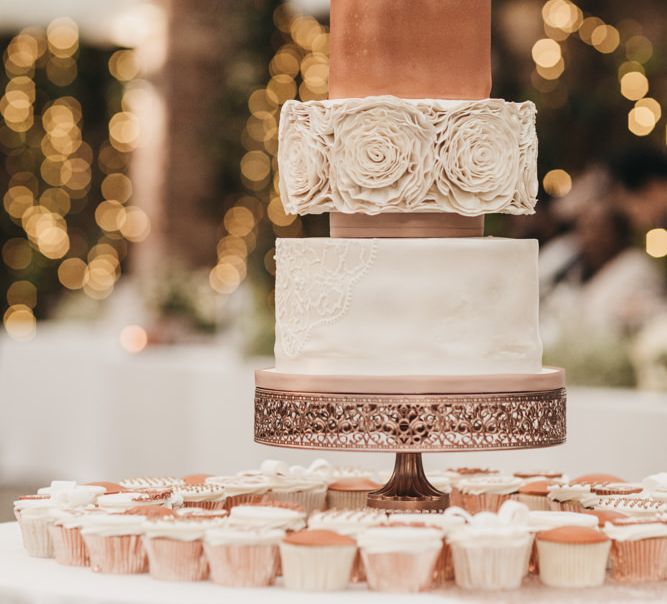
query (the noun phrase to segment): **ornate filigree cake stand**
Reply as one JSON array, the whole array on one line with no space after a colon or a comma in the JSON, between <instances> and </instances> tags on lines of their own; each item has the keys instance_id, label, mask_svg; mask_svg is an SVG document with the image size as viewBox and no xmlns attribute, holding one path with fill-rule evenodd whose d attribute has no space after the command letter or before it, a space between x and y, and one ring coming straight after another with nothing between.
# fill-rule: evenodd
<instances>
[{"instance_id":1,"label":"ornate filigree cake stand","mask_svg":"<svg viewBox=\"0 0 667 604\"><path fill-rule=\"evenodd\" d=\"M498 450L547 447L564 443L566 435L566 399L563 370L556 368L545 368L541 373L476 376L327 376L282 374L273 370L260 370L256 374L255 413L255 442L274 446L315 449L395 452L396 460L393 475L383 488L369 495L369 507L410 511L441 511L448 506L448 497L429 483L423 470L421 456L423 452Z\"/></svg>"}]
</instances>

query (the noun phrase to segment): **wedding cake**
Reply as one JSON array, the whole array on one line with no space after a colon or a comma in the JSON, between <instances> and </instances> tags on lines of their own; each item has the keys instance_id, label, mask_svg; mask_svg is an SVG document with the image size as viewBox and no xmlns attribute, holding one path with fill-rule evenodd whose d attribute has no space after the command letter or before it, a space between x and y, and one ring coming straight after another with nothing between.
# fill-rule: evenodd
<instances>
[{"instance_id":1,"label":"wedding cake","mask_svg":"<svg viewBox=\"0 0 667 604\"><path fill-rule=\"evenodd\" d=\"M278 239L276 246L276 321L275 368L257 372L256 437L259 441L297 446L374 447L379 443L399 449L400 439L384 438L399 422L396 404L420 405L419 399L400 399L400 395L496 394L495 399L446 399L474 405L464 409L468 423L458 421L460 408L446 407L442 413L421 407L404 421L413 426L424 421L429 439L448 432L447 442L437 440L438 449L543 446L564 440L564 373L558 368L543 368L538 316L538 242L484 236L484 215L494 213L533 215L538 191L535 104L491 98L491 0L331 0L329 100L285 103L281 111L278 160L281 198L287 212L298 214L330 213L330 238ZM365 406L368 402L385 404L381 421ZM313 432L309 441L299 440L299 432Z\"/></svg>"}]
</instances>

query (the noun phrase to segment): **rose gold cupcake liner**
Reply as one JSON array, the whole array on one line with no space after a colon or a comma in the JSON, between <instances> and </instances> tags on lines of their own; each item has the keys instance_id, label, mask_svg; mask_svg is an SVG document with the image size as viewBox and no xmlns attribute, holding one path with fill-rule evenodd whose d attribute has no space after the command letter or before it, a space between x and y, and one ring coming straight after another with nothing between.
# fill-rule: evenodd
<instances>
[{"instance_id":1,"label":"rose gold cupcake liner","mask_svg":"<svg viewBox=\"0 0 667 604\"><path fill-rule=\"evenodd\" d=\"M85 567L90 565L88 550L81 534L79 527L70 528L66 528L60 525L51 525L49 529L53 546L54 555L56 562L63 565L74 566L81 566Z\"/></svg>"},{"instance_id":2,"label":"rose gold cupcake liner","mask_svg":"<svg viewBox=\"0 0 667 604\"><path fill-rule=\"evenodd\" d=\"M264 502L267 498L267 494L241 494L228 497L223 501L223 509L228 511L236 506L250 504L255 504Z\"/></svg>"},{"instance_id":3,"label":"rose gold cupcake liner","mask_svg":"<svg viewBox=\"0 0 667 604\"><path fill-rule=\"evenodd\" d=\"M447 583L454 580L454 569L450 546L444 541L443 547L436 561L435 569L434 570L433 583L435 587L441 587Z\"/></svg>"},{"instance_id":4,"label":"rose gold cupcake liner","mask_svg":"<svg viewBox=\"0 0 667 604\"><path fill-rule=\"evenodd\" d=\"M463 507L463 502L462 493L456 487L452 487L450 494L450 507Z\"/></svg>"},{"instance_id":5,"label":"rose gold cupcake liner","mask_svg":"<svg viewBox=\"0 0 667 604\"><path fill-rule=\"evenodd\" d=\"M370 590L385 592L408 592L412 593L426 591L433 587L433 578L437 560L441 551L433 549L428 551L413 553L394 552L382 553L370 553L362 550L362 557L366 571L368 586Z\"/></svg>"},{"instance_id":6,"label":"rose gold cupcake liner","mask_svg":"<svg viewBox=\"0 0 667 604\"><path fill-rule=\"evenodd\" d=\"M510 499L510 494L504 494L486 493L475 495L473 494L461 493L462 507L471 514L475 514L481 512L497 512L503 503Z\"/></svg>"},{"instance_id":7,"label":"rose gold cupcake liner","mask_svg":"<svg viewBox=\"0 0 667 604\"><path fill-rule=\"evenodd\" d=\"M549 501L546 496L530 495L520 493L512 496L512 498L525 505L532 511L549 511L552 509Z\"/></svg>"},{"instance_id":8,"label":"rose gold cupcake liner","mask_svg":"<svg viewBox=\"0 0 667 604\"><path fill-rule=\"evenodd\" d=\"M329 490L326 495L327 509L352 510L359 510L365 508L367 505L367 498L369 491L333 491Z\"/></svg>"},{"instance_id":9,"label":"rose gold cupcake liner","mask_svg":"<svg viewBox=\"0 0 667 604\"><path fill-rule=\"evenodd\" d=\"M217 584L230 587L258 587L269 586L275 583L277 563L279 556L279 549L277 545L212 545L205 543L204 549L209 562L210 572L210 578Z\"/></svg>"},{"instance_id":10,"label":"rose gold cupcake liner","mask_svg":"<svg viewBox=\"0 0 667 604\"><path fill-rule=\"evenodd\" d=\"M295 503L301 506L309 516L313 512L323 510L326 502L327 490L324 488L317 491L312 490L308 491L278 492L272 491L268 494L268 498L283 502Z\"/></svg>"},{"instance_id":11,"label":"rose gold cupcake liner","mask_svg":"<svg viewBox=\"0 0 667 604\"><path fill-rule=\"evenodd\" d=\"M633 541L613 541L611 551L611 561L612 577L619 582L640 582L661 581L667 579L667 538L650 538Z\"/></svg>"},{"instance_id":12,"label":"rose gold cupcake liner","mask_svg":"<svg viewBox=\"0 0 667 604\"><path fill-rule=\"evenodd\" d=\"M112 536L84 535L83 537L89 552L90 564L93 571L108 574L134 574L147 572L148 567L147 557L142 544L141 536L135 535Z\"/></svg>"},{"instance_id":13,"label":"rose gold cupcake liner","mask_svg":"<svg viewBox=\"0 0 667 604\"><path fill-rule=\"evenodd\" d=\"M584 509L579 502L575 501L566 501L560 502L552 500L549 500L549 509L552 511L564 511L569 512L582 513Z\"/></svg>"},{"instance_id":14,"label":"rose gold cupcake liner","mask_svg":"<svg viewBox=\"0 0 667 604\"><path fill-rule=\"evenodd\" d=\"M202 540L184 541L166 538L144 538L143 543L149 562L149 572L152 578L165 581L199 581L206 580L209 574L208 563L204 554Z\"/></svg>"},{"instance_id":15,"label":"rose gold cupcake liner","mask_svg":"<svg viewBox=\"0 0 667 604\"><path fill-rule=\"evenodd\" d=\"M53 558L53 547L51 538L48 527L52 524L53 520L48 518L26 518L24 517L19 519L19 525L22 536L22 540L24 547L30 556L44 558Z\"/></svg>"},{"instance_id":16,"label":"rose gold cupcake liner","mask_svg":"<svg viewBox=\"0 0 667 604\"><path fill-rule=\"evenodd\" d=\"M226 509L226 500L219 501L194 501L184 502L182 506L184 508L197 508L209 510L222 510Z\"/></svg>"}]
</instances>

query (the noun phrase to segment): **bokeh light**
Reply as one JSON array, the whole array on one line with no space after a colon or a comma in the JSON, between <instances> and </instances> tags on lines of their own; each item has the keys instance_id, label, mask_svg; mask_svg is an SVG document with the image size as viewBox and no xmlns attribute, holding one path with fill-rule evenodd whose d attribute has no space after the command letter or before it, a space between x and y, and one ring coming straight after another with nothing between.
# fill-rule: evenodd
<instances>
[{"instance_id":1,"label":"bokeh light","mask_svg":"<svg viewBox=\"0 0 667 604\"><path fill-rule=\"evenodd\" d=\"M128 352L134 354L141 352L147 346L148 340L148 336L146 330L139 325L128 325L121 330L119 338L121 346Z\"/></svg>"},{"instance_id":2,"label":"bokeh light","mask_svg":"<svg viewBox=\"0 0 667 604\"><path fill-rule=\"evenodd\" d=\"M555 197L562 197L568 194L572 187L572 179L569 173L562 169L555 169L550 171L544 176L543 183L543 187L547 193Z\"/></svg>"}]
</instances>

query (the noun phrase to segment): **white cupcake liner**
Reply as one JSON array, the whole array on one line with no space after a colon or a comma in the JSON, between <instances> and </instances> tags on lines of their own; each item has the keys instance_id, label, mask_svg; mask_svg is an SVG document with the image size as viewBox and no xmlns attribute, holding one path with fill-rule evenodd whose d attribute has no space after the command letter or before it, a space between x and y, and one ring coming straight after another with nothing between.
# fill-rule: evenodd
<instances>
[{"instance_id":1,"label":"white cupcake liner","mask_svg":"<svg viewBox=\"0 0 667 604\"><path fill-rule=\"evenodd\" d=\"M134 574L143 573L148 570L148 563L146 553L143 548L141 535L104 536L91 534L82 536L88 548L91 570L105 574Z\"/></svg>"},{"instance_id":2,"label":"white cupcake liner","mask_svg":"<svg viewBox=\"0 0 667 604\"><path fill-rule=\"evenodd\" d=\"M515 496L517 501L524 504L532 511L549 511L552 509L549 501L546 496L531 495L520 493Z\"/></svg>"},{"instance_id":3,"label":"white cupcake liner","mask_svg":"<svg viewBox=\"0 0 667 604\"><path fill-rule=\"evenodd\" d=\"M326 502L327 490L324 486L320 489L315 489L300 491L268 491L267 499L283 502L299 504L305 511L307 516L316 511L320 511L324 509Z\"/></svg>"},{"instance_id":4,"label":"white cupcake liner","mask_svg":"<svg viewBox=\"0 0 667 604\"><path fill-rule=\"evenodd\" d=\"M344 546L311 546L280 543L280 550L284 584L287 589L302 591L340 591L346 589L350 582L357 549L354 545Z\"/></svg>"},{"instance_id":5,"label":"white cupcake liner","mask_svg":"<svg viewBox=\"0 0 667 604\"><path fill-rule=\"evenodd\" d=\"M473 543L454 542L450 544L454 566L455 580L458 586L465 589L481 589L485 590L508 589L515 589L519 588L527 571L532 545L532 539L527 539L524 543L515 544L480 545Z\"/></svg>"},{"instance_id":6,"label":"white cupcake liner","mask_svg":"<svg viewBox=\"0 0 667 604\"><path fill-rule=\"evenodd\" d=\"M61 525L51 524L49 528L55 560L60 564L70 566L90 566L88 551L79 527L67 528Z\"/></svg>"},{"instance_id":7,"label":"white cupcake liner","mask_svg":"<svg viewBox=\"0 0 667 604\"><path fill-rule=\"evenodd\" d=\"M362 557L366 571L368 587L372 590L383 592L401 592L412 593L430 590L433 586L433 580L437 562L441 549L432 549L420 552L400 552L372 553L362 550Z\"/></svg>"},{"instance_id":8,"label":"white cupcake liner","mask_svg":"<svg viewBox=\"0 0 667 604\"><path fill-rule=\"evenodd\" d=\"M184 541L166 538L151 538L143 537L143 544L149 560L149 573L152 578L165 581L199 581L206 580L209 574L208 563L204 554L202 540Z\"/></svg>"},{"instance_id":9,"label":"white cupcake liner","mask_svg":"<svg viewBox=\"0 0 667 604\"><path fill-rule=\"evenodd\" d=\"M45 517L30 518L23 515L19 519L19 525L21 530L23 545L29 555L34 557L49 558L53 558L53 546L49 530L49 526L54 522L53 518Z\"/></svg>"},{"instance_id":10,"label":"white cupcake liner","mask_svg":"<svg viewBox=\"0 0 667 604\"><path fill-rule=\"evenodd\" d=\"M209 563L211 580L217 584L229 587L263 587L272 585L275 581L279 557L278 545L228 545L212 545L204 542L204 550Z\"/></svg>"},{"instance_id":11,"label":"white cupcake liner","mask_svg":"<svg viewBox=\"0 0 667 604\"><path fill-rule=\"evenodd\" d=\"M607 563L611 542L574 544L562 543L555 543L538 539L537 546L539 561L539 574L541 582L550 587L565 588L579 588L600 586L604 583Z\"/></svg>"},{"instance_id":12,"label":"white cupcake liner","mask_svg":"<svg viewBox=\"0 0 667 604\"><path fill-rule=\"evenodd\" d=\"M333 491L329 490L326 495L327 507L328 509L351 510L360 510L367 507L367 499L368 493L372 491Z\"/></svg>"}]
</instances>

